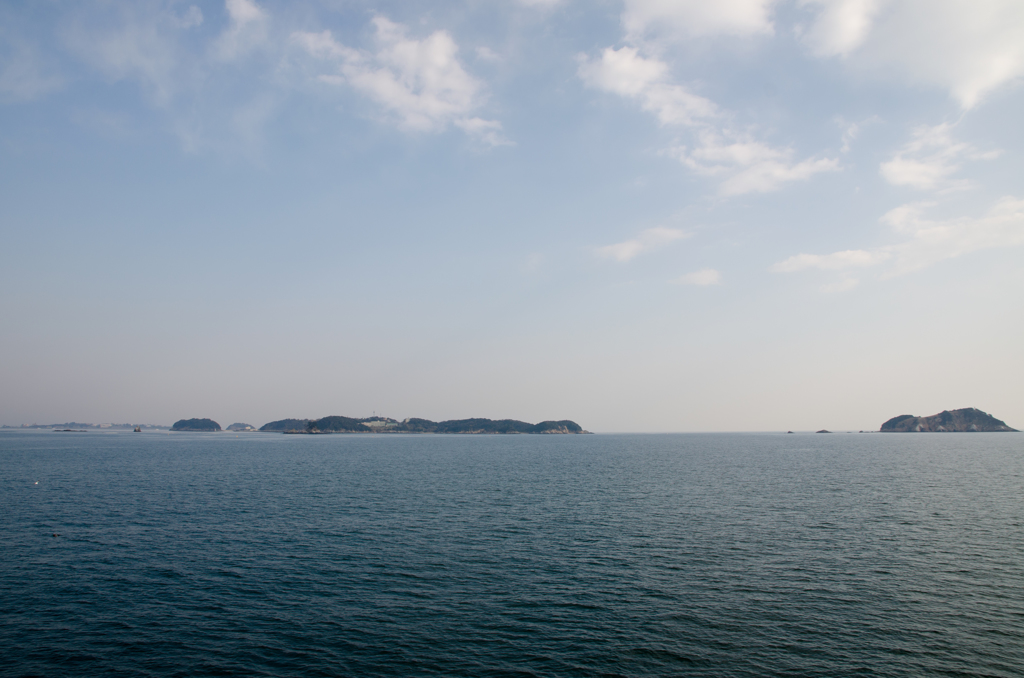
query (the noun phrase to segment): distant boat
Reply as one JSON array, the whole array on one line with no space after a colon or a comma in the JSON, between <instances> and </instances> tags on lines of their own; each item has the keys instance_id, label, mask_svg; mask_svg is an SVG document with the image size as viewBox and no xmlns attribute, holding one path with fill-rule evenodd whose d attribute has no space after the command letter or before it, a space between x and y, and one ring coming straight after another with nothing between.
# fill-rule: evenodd
<instances>
[{"instance_id":1,"label":"distant boat","mask_svg":"<svg viewBox=\"0 0 1024 678\"><path fill-rule=\"evenodd\" d=\"M141 428L140 426L136 426L133 431L134 432L141 432Z\"/></svg>"}]
</instances>

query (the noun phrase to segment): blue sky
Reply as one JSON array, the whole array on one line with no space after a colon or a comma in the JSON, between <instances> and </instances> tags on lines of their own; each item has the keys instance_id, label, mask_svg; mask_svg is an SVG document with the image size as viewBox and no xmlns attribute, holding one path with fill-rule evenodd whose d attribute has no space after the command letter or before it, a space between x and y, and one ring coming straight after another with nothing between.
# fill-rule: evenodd
<instances>
[{"instance_id":1,"label":"blue sky","mask_svg":"<svg viewBox=\"0 0 1024 678\"><path fill-rule=\"evenodd\" d=\"M594 431L873 429L892 415L974 406L1024 426L1024 185L1024 87L1024 4L1008 1L833 0L390 2L106 2L7 3L0 7L0 422L169 422L193 415L256 424L283 417L347 416L569 418Z\"/></svg>"}]
</instances>

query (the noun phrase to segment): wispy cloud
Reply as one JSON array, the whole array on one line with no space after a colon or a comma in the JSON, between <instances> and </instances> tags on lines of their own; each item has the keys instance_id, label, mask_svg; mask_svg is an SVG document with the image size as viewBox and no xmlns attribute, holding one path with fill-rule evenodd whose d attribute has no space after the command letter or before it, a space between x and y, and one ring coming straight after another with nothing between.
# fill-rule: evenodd
<instances>
[{"instance_id":1,"label":"wispy cloud","mask_svg":"<svg viewBox=\"0 0 1024 678\"><path fill-rule=\"evenodd\" d=\"M133 80L138 82L156 105L167 106L182 90L194 87L201 78L197 77L200 66L181 44L180 34L193 28L201 23L201 13L191 8L179 13L163 8L132 4L110 7L109 14L92 13L84 14L64 31L65 46L111 80Z\"/></svg>"},{"instance_id":2,"label":"wispy cloud","mask_svg":"<svg viewBox=\"0 0 1024 678\"><path fill-rule=\"evenodd\" d=\"M864 127L870 124L881 122L881 117L874 115L860 122L850 122L841 117L837 117L835 120L842 130L842 145L840 149L840 153L847 153L851 150L853 143L860 134Z\"/></svg>"},{"instance_id":3,"label":"wispy cloud","mask_svg":"<svg viewBox=\"0 0 1024 678\"><path fill-rule=\"evenodd\" d=\"M232 60L240 58L266 42L268 38L269 16L266 11L251 0L226 0L225 7L229 17L229 25L216 43L215 53L221 60Z\"/></svg>"},{"instance_id":4,"label":"wispy cloud","mask_svg":"<svg viewBox=\"0 0 1024 678\"><path fill-rule=\"evenodd\" d=\"M636 238L622 242L597 248L596 252L600 257L614 259L620 262L626 262L631 260L642 253L659 249L675 241L683 239L691 235L681 230L663 227L656 227L644 231Z\"/></svg>"},{"instance_id":5,"label":"wispy cloud","mask_svg":"<svg viewBox=\"0 0 1024 678\"><path fill-rule=\"evenodd\" d=\"M364 94L381 106L402 130L417 132L441 132L452 124L489 146L505 144L500 121L482 119L472 114L484 104L483 84L466 72L457 58L458 46L446 31L437 31L421 40L408 37L406 27L379 16L373 19L378 49L372 52L350 48L336 41L328 30L318 33L294 32L291 39L310 55L333 66L333 70L318 77L322 82L332 85L346 85Z\"/></svg>"},{"instance_id":6,"label":"wispy cloud","mask_svg":"<svg viewBox=\"0 0 1024 678\"><path fill-rule=\"evenodd\" d=\"M825 255L809 254L798 254L774 265L770 270L774 272L787 273L808 269L831 270L843 270L851 268L874 266L892 257L888 250L845 250Z\"/></svg>"},{"instance_id":7,"label":"wispy cloud","mask_svg":"<svg viewBox=\"0 0 1024 678\"><path fill-rule=\"evenodd\" d=\"M456 118L453 123L468 135L489 146L515 145L504 136L502 124L496 120L488 120L477 117L471 118Z\"/></svg>"},{"instance_id":8,"label":"wispy cloud","mask_svg":"<svg viewBox=\"0 0 1024 678\"><path fill-rule=\"evenodd\" d=\"M725 177L720 186L720 193L727 196L758 192L762 193L776 190L786 182L805 180L818 173L839 170L838 160L827 158L812 158L796 161L794 149L773 147L745 136L704 129L698 136L698 144L691 149L684 146L674 147L669 153L701 175Z\"/></svg>"},{"instance_id":9,"label":"wispy cloud","mask_svg":"<svg viewBox=\"0 0 1024 678\"><path fill-rule=\"evenodd\" d=\"M995 203L983 217L942 220L930 220L923 215L928 204L908 204L890 211L881 219L897 233L908 238L902 242L867 250L847 250L824 255L812 254L798 254L774 265L769 270L778 273L790 273L811 269L831 271L844 271L860 268L882 267L881 277L886 278L915 271L940 262L980 250L1024 245L1024 200L1013 197L1004 197Z\"/></svg>"},{"instance_id":10,"label":"wispy cloud","mask_svg":"<svg viewBox=\"0 0 1024 678\"><path fill-rule=\"evenodd\" d=\"M774 147L755 139L748 133L736 132L725 124L726 115L711 101L670 80L668 66L660 60L641 56L637 48L625 46L619 49L605 48L596 60L580 54L578 74L588 86L637 101L642 109L655 115L661 124L678 126L691 130L696 138L693 145L677 145L669 149L668 153L699 174L720 178L719 190L722 195L731 196L746 193L775 191L787 182L805 180L818 173L838 170L838 160L826 158L796 159L794 149Z\"/></svg>"},{"instance_id":11,"label":"wispy cloud","mask_svg":"<svg viewBox=\"0 0 1024 678\"><path fill-rule=\"evenodd\" d=\"M1000 151L981 152L968 143L954 141L951 133L954 126L948 123L934 126L921 126L914 130L912 140L896 153L892 159L880 165L880 174L891 184L924 190L962 188L968 186L966 182L954 182L949 179L960 167L963 160L993 159L999 155Z\"/></svg>"},{"instance_id":12,"label":"wispy cloud","mask_svg":"<svg viewBox=\"0 0 1024 678\"><path fill-rule=\"evenodd\" d=\"M490 62L496 62L501 61L502 57L487 46L478 46L475 51L478 59Z\"/></svg>"},{"instance_id":13,"label":"wispy cloud","mask_svg":"<svg viewBox=\"0 0 1024 678\"><path fill-rule=\"evenodd\" d=\"M578 55L579 74L585 83L591 87L637 100L643 110L655 114L661 124L690 125L715 117L718 109L712 101L691 92L681 85L669 83L668 66L662 61L640 57L638 49L626 46L617 50L611 47L605 48L598 59L590 60L585 54Z\"/></svg>"}]
</instances>

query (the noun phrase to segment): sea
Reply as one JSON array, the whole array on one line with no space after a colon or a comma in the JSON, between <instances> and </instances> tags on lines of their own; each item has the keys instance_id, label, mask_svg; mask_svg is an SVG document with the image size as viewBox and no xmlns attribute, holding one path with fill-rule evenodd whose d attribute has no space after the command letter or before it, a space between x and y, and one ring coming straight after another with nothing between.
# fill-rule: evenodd
<instances>
[{"instance_id":1,"label":"sea","mask_svg":"<svg viewBox=\"0 0 1024 678\"><path fill-rule=\"evenodd\" d=\"M0 431L0 676L1024 676L1024 434L882 434L450 435L289 435L254 433L74 432Z\"/></svg>"}]
</instances>

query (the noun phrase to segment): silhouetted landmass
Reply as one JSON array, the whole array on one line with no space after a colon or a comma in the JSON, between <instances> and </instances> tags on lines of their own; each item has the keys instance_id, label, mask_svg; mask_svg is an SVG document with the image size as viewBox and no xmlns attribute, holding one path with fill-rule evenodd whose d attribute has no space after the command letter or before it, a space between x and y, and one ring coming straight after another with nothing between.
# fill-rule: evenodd
<instances>
[{"instance_id":1,"label":"silhouetted landmass","mask_svg":"<svg viewBox=\"0 0 1024 678\"><path fill-rule=\"evenodd\" d=\"M290 432L299 431L304 432L310 420L306 419L298 419L290 418L276 421L270 422L260 427L259 431L268 432Z\"/></svg>"},{"instance_id":2,"label":"silhouetted landmass","mask_svg":"<svg viewBox=\"0 0 1024 678\"><path fill-rule=\"evenodd\" d=\"M976 408L965 408L951 411L944 411L938 414L926 417L919 417L912 415L900 415L892 418L881 425L880 432L1011 432L1017 430L1010 427L1000 420Z\"/></svg>"},{"instance_id":3,"label":"silhouetted landmass","mask_svg":"<svg viewBox=\"0 0 1024 678\"><path fill-rule=\"evenodd\" d=\"M437 422L419 418L412 418L401 421L377 416L360 419L338 416L332 416L306 422L304 432L309 433L353 433L357 432L396 433L484 434L571 434L586 433L577 423L568 420L554 421L545 421L538 424L531 424L516 420L492 420L484 418L478 418ZM260 430L272 430L267 428L269 424ZM288 429L293 433L299 429Z\"/></svg>"},{"instance_id":4,"label":"silhouetted landmass","mask_svg":"<svg viewBox=\"0 0 1024 678\"><path fill-rule=\"evenodd\" d=\"M307 424L306 429L307 433L337 433L360 432L372 432L371 428L365 425L358 420L342 416L328 416L317 420L311 421Z\"/></svg>"},{"instance_id":5,"label":"silhouetted landmass","mask_svg":"<svg viewBox=\"0 0 1024 678\"><path fill-rule=\"evenodd\" d=\"M413 432L431 433L436 432L437 423L432 421L420 418L408 418L399 424L404 432L415 433Z\"/></svg>"},{"instance_id":6,"label":"silhouetted landmass","mask_svg":"<svg viewBox=\"0 0 1024 678\"><path fill-rule=\"evenodd\" d=\"M532 432L533 426L525 422L507 419L501 420L492 420L481 418L471 418L471 419L443 421L436 424L435 433L480 433L499 434L527 433Z\"/></svg>"},{"instance_id":7,"label":"silhouetted landmass","mask_svg":"<svg viewBox=\"0 0 1024 678\"><path fill-rule=\"evenodd\" d=\"M233 423L227 427L226 431L255 431L256 429L252 425L244 423Z\"/></svg>"},{"instance_id":8,"label":"silhouetted landmass","mask_svg":"<svg viewBox=\"0 0 1024 678\"><path fill-rule=\"evenodd\" d=\"M177 421L171 428L172 431L221 431L220 425L216 422L210 419L202 418L192 418L194 419L182 420Z\"/></svg>"}]
</instances>

